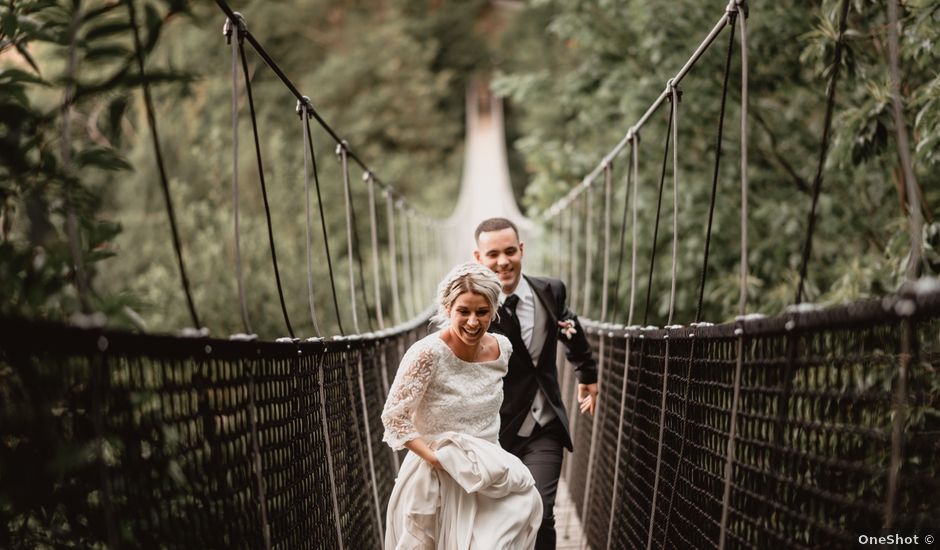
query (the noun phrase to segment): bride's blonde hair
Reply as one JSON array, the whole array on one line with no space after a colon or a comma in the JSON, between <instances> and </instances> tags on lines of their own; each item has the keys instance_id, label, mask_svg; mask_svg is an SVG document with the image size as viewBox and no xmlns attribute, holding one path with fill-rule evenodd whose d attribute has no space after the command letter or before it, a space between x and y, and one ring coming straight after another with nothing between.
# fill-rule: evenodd
<instances>
[{"instance_id":1,"label":"bride's blonde hair","mask_svg":"<svg viewBox=\"0 0 940 550\"><path fill-rule=\"evenodd\" d=\"M495 273L488 268L476 262L467 262L456 266L448 273L440 283L437 290L438 306L437 312L432 316L430 322L439 328L443 328L450 322L449 313L450 308L460 295L470 292L483 296L488 302L495 317L501 285Z\"/></svg>"}]
</instances>

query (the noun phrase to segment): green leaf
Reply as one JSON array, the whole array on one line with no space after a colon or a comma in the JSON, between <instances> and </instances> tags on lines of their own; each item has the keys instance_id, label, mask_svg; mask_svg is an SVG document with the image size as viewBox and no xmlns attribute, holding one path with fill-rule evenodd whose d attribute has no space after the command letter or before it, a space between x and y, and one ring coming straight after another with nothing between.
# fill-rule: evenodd
<instances>
[{"instance_id":1,"label":"green leaf","mask_svg":"<svg viewBox=\"0 0 940 550\"><path fill-rule=\"evenodd\" d=\"M41 72L37 64L29 52L23 45L21 42L17 42L15 46L16 49L36 72L38 74L42 73Z\"/></svg>"},{"instance_id":2,"label":"green leaf","mask_svg":"<svg viewBox=\"0 0 940 550\"><path fill-rule=\"evenodd\" d=\"M75 162L82 167L94 167L109 171L124 170L129 170L132 166L113 149L105 148L93 148L82 151L76 155Z\"/></svg>"},{"instance_id":3,"label":"green leaf","mask_svg":"<svg viewBox=\"0 0 940 550\"><path fill-rule=\"evenodd\" d=\"M84 34L84 40L89 41L108 36L121 35L129 31L130 27L127 22L109 22L94 27Z\"/></svg>"},{"instance_id":4,"label":"green leaf","mask_svg":"<svg viewBox=\"0 0 940 550\"><path fill-rule=\"evenodd\" d=\"M11 9L0 15L0 31L4 35L12 38L15 34L17 29L17 17L16 12Z\"/></svg>"}]
</instances>

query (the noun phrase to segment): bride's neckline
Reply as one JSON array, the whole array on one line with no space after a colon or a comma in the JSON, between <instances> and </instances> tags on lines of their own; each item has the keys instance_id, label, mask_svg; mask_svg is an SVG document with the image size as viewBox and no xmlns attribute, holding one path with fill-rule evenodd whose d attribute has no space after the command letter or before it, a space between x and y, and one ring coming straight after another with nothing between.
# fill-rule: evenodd
<instances>
[{"instance_id":1,"label":"bride's neckline","mask_svg":"<svg viewBox=\"0 0 940 550\"><path fill-rule=\"evenodd\" d=\"M493 336L496 343L499 354L495 359L479 361L468 361L460 358L443 338L443 330L439 330L435 336L434 334L434 339L440 343L457 361L468 364L481 364L490 363L501 360L504 352L501 345L499 345L499 339L494 335Z\"/></svg>"}]
</instances>

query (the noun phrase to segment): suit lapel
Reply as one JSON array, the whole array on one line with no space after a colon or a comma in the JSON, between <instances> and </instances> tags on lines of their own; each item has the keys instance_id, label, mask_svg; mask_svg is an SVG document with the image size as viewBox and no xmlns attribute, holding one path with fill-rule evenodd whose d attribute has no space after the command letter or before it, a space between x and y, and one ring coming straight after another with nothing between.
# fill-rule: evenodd
<instances>
[{"instance_id":1,"label":"suit lapel","mask_svg":"<svg viewBox=\"0 0 940 550\"><path fill-rule=\"evenodd\" d=\"M541 367L546 359L553 365L553 359L557 342L556 335L558 330L556 312L557 302L547 282L538 279L526 278L547 316L544 320L545 326L545 339L542 348L537 367Z\"/></svg>"}]
</instances>

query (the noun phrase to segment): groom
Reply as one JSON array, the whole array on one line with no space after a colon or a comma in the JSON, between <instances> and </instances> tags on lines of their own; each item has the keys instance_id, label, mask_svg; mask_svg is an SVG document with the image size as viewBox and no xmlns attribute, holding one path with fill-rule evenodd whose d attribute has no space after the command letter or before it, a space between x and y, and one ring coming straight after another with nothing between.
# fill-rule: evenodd
<instances>
[{"instance_id":1,"label":"groom","mask_svg":"<svg viewBox=\"0 0 940 550\"><path fill-rule=\"evenodd\" d=\"M520 458L532 473L543 502L543 517L536 544L538 550L554 549L556 545L555 523L553 511L564 447L572 451L567 415L562 401L556 365L557 342L565 344L567 361L573 365L579 382L578 391L581 413L593 414L598 391L597 367L588 342L576 317L566 306L566 289L562 280L522 275L522 264L524 243L520 242L517 228L509 219L492 217L480 223L475 232L476 247L474 254L475 260L497 273L502 286L498 318L489 329L507 335L513 346L507 374L504 378L504 398L501 409L500 445Z\"/></svg>"}]
</instances>

